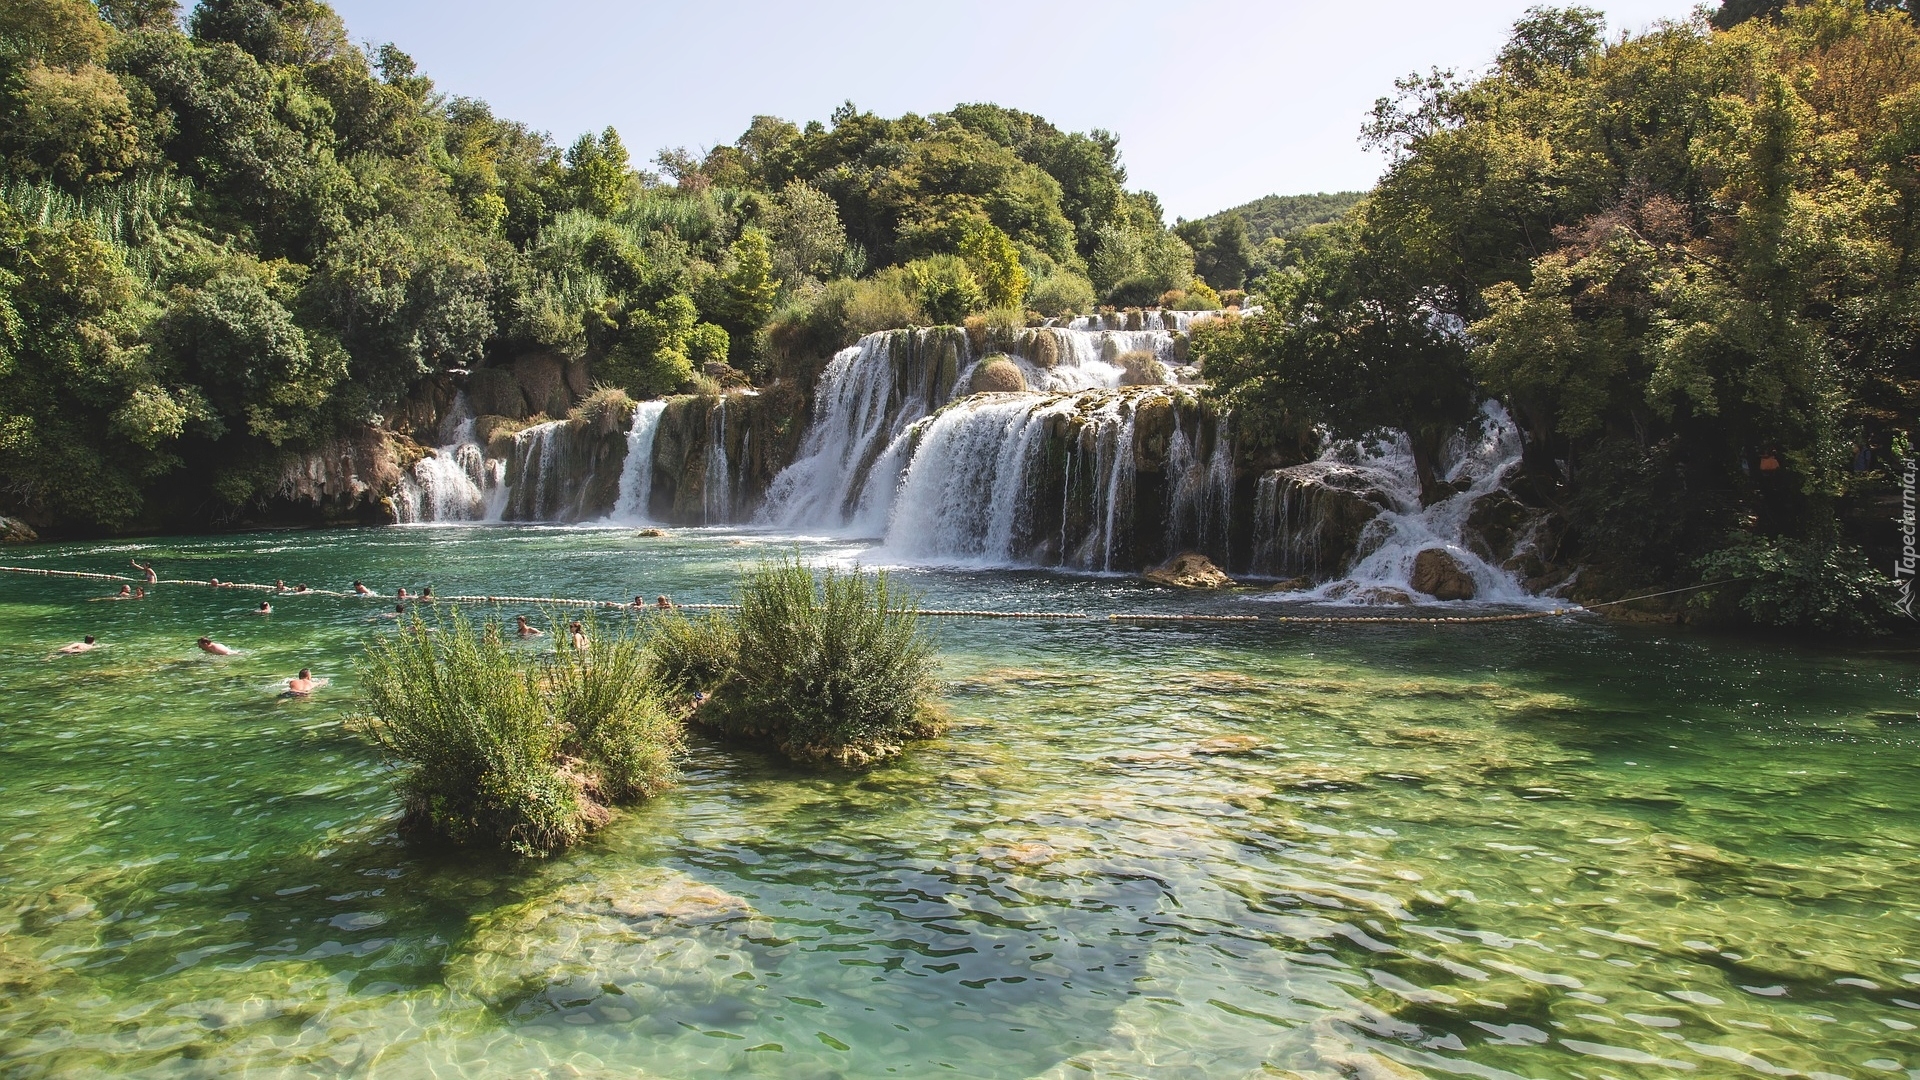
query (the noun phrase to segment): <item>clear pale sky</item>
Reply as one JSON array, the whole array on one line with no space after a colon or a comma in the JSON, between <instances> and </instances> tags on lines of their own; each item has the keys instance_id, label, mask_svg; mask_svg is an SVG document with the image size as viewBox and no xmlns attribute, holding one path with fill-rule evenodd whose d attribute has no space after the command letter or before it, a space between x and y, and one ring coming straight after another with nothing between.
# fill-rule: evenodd
<instances>
[{"instance_id":1,"label":"clear pale sky","mask_svg":"<svg viewBox=\"0 0 1920 1080\"><path fill-rule=\"evenodd\" d=\"M1528 1L1176 4L1110 0L971 0L967 3L771 2L764 0L686 4L556 0L535 4L482 0L333 0L357 43L393 42L413 56L443 92L483 98L500 114L549 132L564 145L580 133L615 125L640 166L664 146L698 150L733 141L756 113L823 122L844 99L885 115L939 112L961 102L990 101L1040 114L1066 130L1110 129L1118 135L1130 186L1157 192L1171 216L1198 217L1263 195L1368 188L1383 164L1355 139L1366 112L1400 75L1438 65L1462 71L1486 67ZM1690 0L1587 0L1607 12L1610 35L1691 14Z\"/></svg>"}]
</instances>

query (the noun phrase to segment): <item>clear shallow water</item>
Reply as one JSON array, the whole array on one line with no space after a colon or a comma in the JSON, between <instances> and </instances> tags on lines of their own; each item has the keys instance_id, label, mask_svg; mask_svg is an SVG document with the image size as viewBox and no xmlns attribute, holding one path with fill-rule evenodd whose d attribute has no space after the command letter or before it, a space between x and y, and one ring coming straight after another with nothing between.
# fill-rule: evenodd
<instances>
[{"instance_id":1,"label":"clear shallow water","mask_svg":"<svg viewBox=\"0 0 1920 1080\"><path fill-rule=\"evenodd\" d=\"M1920 789L1913 783L1920 667L1892 652L1825 651L1563 620L1453 627L1144 626L956 621L935 623L956 727L896 766L861 775L815 774L696 738L682 786L563 858L532 866L421 854L396 843L380 762L338 723L354 706L351 661L385 603L287 596L263 619L256 594L172 587L141 603L85 603L111 587L4 575L0 598L0 1073L155 1075L1153 1076L1920 1076ZM742 562L780 550L844 559L849 546L731 533L501 527L278 534L8 550L8 563L117 572L134 553L170 576L472 592L723 600ZM1246 597L1181 597L1119 580L1012 572L911 572L930 607L1274 612ZM277 699L280 682L304 663L334 683L309 702ZM91 631L105 649L47 661L51 649ZM192 649L203 632L244 650L221 660Z\"/></svg>"}]
</instances>

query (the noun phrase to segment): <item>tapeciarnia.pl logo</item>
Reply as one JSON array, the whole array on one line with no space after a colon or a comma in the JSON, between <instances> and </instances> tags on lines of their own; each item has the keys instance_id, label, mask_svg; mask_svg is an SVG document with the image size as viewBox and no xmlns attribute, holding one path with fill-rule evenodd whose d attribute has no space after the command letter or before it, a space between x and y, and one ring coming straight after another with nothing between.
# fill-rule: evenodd
<instances>
[{"instance_id":1,"label":"tapeciarnia.pl logo","mask_svg":"<svg viewBox=\"0 0 1920 1080\"><path fill-rule=\"evenodd\" d=\"M1917 562L1920 562L1920 553L1916 553L1916 536L1920 531L1916 515L1916 478L1920 470L1913 455L1902 458L1901 469L1902 513L1897 520L1901 534L1901 553L1895 564L1894 575L1900 595L1896 606L1910 618L1916 618L1914 586Z\"/></svg>"}]
</instances>

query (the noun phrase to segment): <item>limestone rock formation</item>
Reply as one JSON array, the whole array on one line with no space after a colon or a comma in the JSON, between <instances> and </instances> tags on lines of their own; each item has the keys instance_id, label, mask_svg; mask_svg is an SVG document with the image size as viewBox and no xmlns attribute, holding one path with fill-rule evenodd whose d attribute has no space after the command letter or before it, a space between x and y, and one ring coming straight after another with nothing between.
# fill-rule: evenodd
<instances>
[{"instance_id":1,"label":"limestone rock formation","mask_svg":"<svg viewBox=\"0 0 1920 1080\"><path fill-rule=\"evenodd\" d=\"M1119 354L1114 362L1124 370L1120 383L1127 386L1164 384L1167 380L1166 368L1150 351L1137 350Z\"/></svg>"},{"instance_id":2,"label":"limestone rock formation","mask_svg":"<svg viewBox=\"0 0 1920 1080\"><path fill-rule=\"evenodd\" d=\"M1409 580L1414 589L1440 600L1448 601L1473 599L1478 592L1474 580L1451 554L1439 548L1429 548L1418 553Z\"/></svg>"},{"instance_id":3,"label":"limestone rock formation","mask_svg":"<svg viewBox=\"0 0 1920 1080\"><path fill-rule=\"evenodd\" d=\"M13 518L0 516L0 543L24 543L38 541L38 535L26 522Z\"/></svg>"},{"instance_id":4,"label":"limestone rock formation","mask_svg":"<svg viewBox=\"0 0 1920 1080\"><path fill-rule=\"evenodd\" d=\"M1142 576L1148 582L1171 587L1194 589L1229 587L1236 583L1205 556L1196 552L1185 552L1175 556L1163 564L1145 571Z\"/></svg>"}]
</instances>

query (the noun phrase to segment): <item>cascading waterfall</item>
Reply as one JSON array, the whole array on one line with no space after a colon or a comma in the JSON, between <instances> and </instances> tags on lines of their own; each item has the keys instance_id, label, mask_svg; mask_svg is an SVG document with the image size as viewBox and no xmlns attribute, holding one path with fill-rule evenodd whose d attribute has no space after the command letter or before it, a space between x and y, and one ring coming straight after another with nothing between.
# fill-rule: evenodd
<instances>
[{"instance_id":1,"label":"cascading waterfall","mask_svg":"<svg viewBox=\"0 0 1920 1080\"><path fill-rule=\"evenodd\" d=\"M733 520L734 500L733 478L726 445L728 398L722 397L710 410L707 418L708 428L703 491L703 525L729 524Z\"/></svg>"},{"instance_id":2,"label":"cascading waterfall","mask_svg":"<svg viewBox=\"0 0 1920 1080\"><path fill-rule=\"evenodd\" d=\"M1119 390L1129 373L1117 360L1131 352L1147 352L1161 363L1160 378L1175 383L1183 333L1208 312L1130 312L1017 331L1004 341L979 347L957 328L939 328L873 333L835 356L821 375L812 420L795 460L773 481L760 520L779 527L832 529L865 536L886 535L889 548L928 557L1029 563L1005 529L939 538L914 535L941 531L947 523L992 518L986 508L963 505L969 497L1014 499L1003 486L1024 467L1000 457L999 440L1019 435L993 427L1022 410L1044 412L1061 394ZM1110 426L1097 425L1108 492L1102 505L1116 524L1131 498L1132 409L1115 407ZM1029 392L993 395L983 402L949 406L955 413L928 423L926 418L963 396L979 363L1000 354L1018 366ZM964 448L978 464L984 454L1005 467L1002 484L941 480L948 502L936 509L929 501L937 459ZM1097 554L1055 551L1050 559L1095 569L1117 568L1110 535ZM904 487L917 469L920 487L910 492ZM1030 416L1017 426L1031 440ZM954 426L981 426L962 435ZM1231 457L1220 458L1230 474Z\"/></svg>"},{"instance_id":3,"label":"cascading waterfall","mask_svg":"<svg viewBox=\"0 0 1920 1080\"><path fill-rule=\"evenodd\" d=\"M480 520L497 516L499 497L504 490L503 463L488 460L475 435L475 416L463 391L442 421L439 447L432 449L402 476L392 501L397 522L414 523Z\"/></svg>"},{"instance_id":4,"label":"cascading waterfall","mask_svg":"<svg viewBox=\"0 0 1920 1080\"><path fill-rule=\"evenodd\" d=\"M561 445L567 432L567 421L552 421L527 428L513 435L513 455L507 467L507 485L502 507L495 520L570 520L573 516L570 496L579 486L563 474Z\"/></svg>"},{"instance_id":5,"label":"cascading waterfall","mask_svg":"<svg viewBox=\"0 0 1920 1080\"><path fill-rule=\"evenodd\" d=\"M1411 447L1403 434L1371 442L1333 441L1318 461L1266 474L1258 483L1255 509L1254 572L1342 575L1306 593L1307 598L1347 602L1400 602L1420 594L1412 586L1415 561L1423 550L1441 549L1474 581L1476 600L1503 603L1537 602L1513 573L1483 559L1468 542L1468 519L1477 501L1498 489L1520 462L1522 436L1502 407L1492 401L1483 406L1479 426L1453 436L1440 462L1444 481L1459 490L1429 506L1422 506ZM1327 567L1328 547L1341 547L1334 538L1353 527L1355 509L1371 517L1359 526L1350 564L1343 567Z\"/></svg>"},{"instance_id":6,"label":"cascading waterfall","mask_svg":"<svg viewBox=\"0 0 1920 1080\"><path fill-rule=\"evenodd\" d=\"M613 517L622 521L646 522L651 520L650 506L652 491L653 447L667 402L658 400L641 402L636 405L626 442L627 450L619 480L618 497Z\"/></svg>"}]
</instances>

